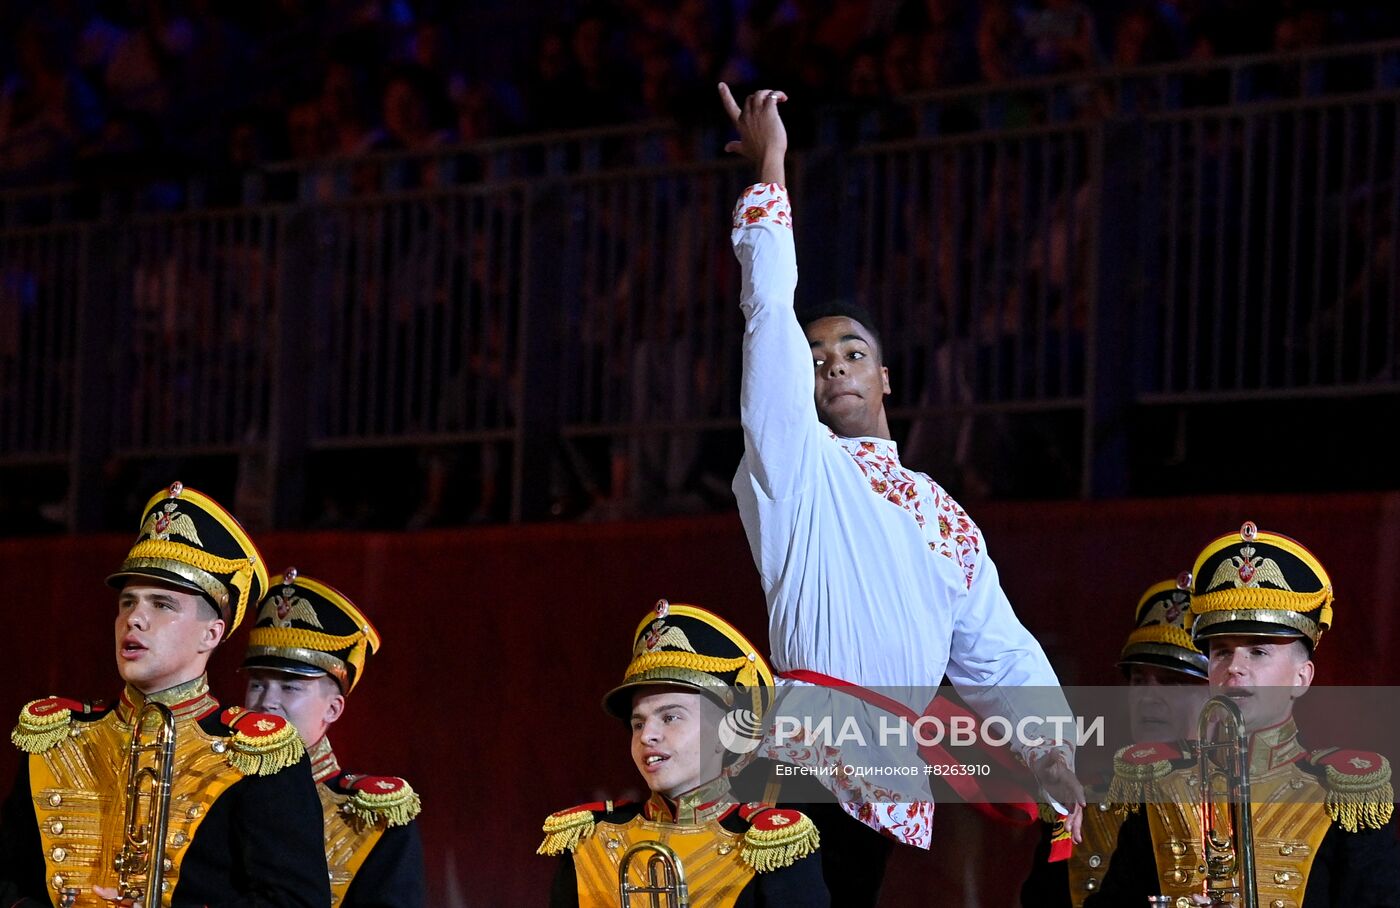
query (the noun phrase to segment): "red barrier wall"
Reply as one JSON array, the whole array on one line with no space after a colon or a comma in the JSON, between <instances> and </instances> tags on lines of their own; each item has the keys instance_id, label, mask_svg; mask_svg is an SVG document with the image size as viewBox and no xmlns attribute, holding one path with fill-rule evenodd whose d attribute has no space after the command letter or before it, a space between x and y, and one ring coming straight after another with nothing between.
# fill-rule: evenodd
<instances>
[{"instance_id":1,"label":"red barrier wall","mask_svg":"<svg viewBox=\"0 0 1400 908\"><path fill-rule=\"evenodd\" d=\"M371 614L385 640L332 736L348 769L406 775L421 792L433 907L542 905L553 863L533 854L547 812L599 797L636 795L640 786L628 757L625 730L600 712L598 698L618 678L629 654L628 634L656 597L695 602L722 612L759 641L766 627L762 595L736 515L659 522L473 529L412 534L267 534L258 540L274 574L292 564L345 590ZM1114 660L1138 596L1149 585L1183 570L1205 542L1248 519L1303 540L1330 570L1337 591L1336 626L1319 649L1319 683L1398 684L1393 661L1400 635L1393 606L1400 598L1400 493L1335 496L1181 499L1098 503L1000 504L974 509L1017 612L1044 644L1065 684L1115 683ZM90 537L0 541L0 574L9 601L3 610L8 669L0 684L0 711L13 716L24 701L44 695L111 696L117 691L111 631L116 599L102 579L120 560L129 538ZM885 905L926 903L931 892L942 905L1009 905L1030 854L1031 836L1027 831L990 826L966 809L940 811L932 854L899 849L890 872ZM247 626L211 667L215 691L232 703L242 690L235 669ZM0 774L11 777L16 752L0 747Z\"/></svg>"}]
</instances>

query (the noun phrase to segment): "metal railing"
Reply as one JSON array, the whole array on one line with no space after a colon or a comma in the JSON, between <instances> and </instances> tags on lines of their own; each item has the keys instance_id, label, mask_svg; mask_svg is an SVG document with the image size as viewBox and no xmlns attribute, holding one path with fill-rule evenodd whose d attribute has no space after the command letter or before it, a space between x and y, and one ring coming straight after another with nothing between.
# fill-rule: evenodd
<instances>
[{"instance_id":1,"label":"metal railing","mask_svg":"<svg viewBox=\"0 0 1400 908\"><path fill-rule=\"evenodd\" d=\"M966 86L908 95L895 100L891 110L855 110L849 105L835 105L825 113L821 131L829 137L844 132L854 122L865 139L877 135L891 115L920 136L972 131L998 131L1026 125L1072 124L1088 115L1128 117L1157 113L1228 108L1268 101L1297 100L1392 90L1400 86L1400 41L1392 40L1314 49L1285 54L1272 53L1226 57L1213 60L1189 60L1131 68L1106 67L1065 74Z\"/></svg>"},{"instance_id":2,"label":"metal railing","mask_svg":"<svg viewBox=\"0 0 1400 908\"><path fill-rule=\"evenodd\" d=\"M1400 388L1398 287L1395 248L1400 208L1400 90L1341 99L1260 103L1206 116L1154 115L1146 124L1145 146L1157 152L1138 161L1162 226L1143 256L1148 273L1160 277L1145 288L1142 311L1146 351L1136 383L1144 400L1158 402L1239 395L1388 391Z\"/></svg>"},{"instance_id":3,"label":"metal railing","mask_svg":"<svg viewBox=\"0 0 1400 908\"><path fill-rule=\"evenodd\" d=\"M232 212L141 216L124 223L109 252L117 271L99 292L122 312L112 338L116 395L112 402L112 447L121 455L236 452L266 436L273 378L269 326L274 324L283 297L284 212L270 209L245 209Z\"/></svg>"},{"instance_id":4,"label":"metal railing","mask_svg":"<svg viewBox=\"0 0 1400 908\"><path fill-rule=\"evenodd\" d=\"M729 209L747 170L734 160L195 213L145 216L54 228L0 230L0 465L53 464L68 468L71 490L92 489L110 459L233 454L241 473L265 479L270 501L297 502L317 480L309 459L367 447L417 449L434 472L450 449L481 451L471 470L508 499L515 519L542 515L562 471L596 495L644 499L683 495L705 465L706 439L735 437L742 321L736 307L737 269L728 242ZM913 140L807 153L791 165L804 301L843 295L865 303L879 318L896 393L892 415L905 420L920 463L969 465L979 444L1055 452L1082 495L1114 494L1134 408L1281 397L1400 393L1396 243L1400 91L1385 91ZM303 510L291 505L266 520L296 524ZM1029 437L1015 435L1017 418L1037 427ZM72 508L74 527L93 524Z\"/></svg>"},{"instance_id":5,"label":"metal railing","mask_svg":"<svg viewBox=\"0 0 1400 908\"><path fill-rule=\"evenodd\" d=\"M1224 108L1270 100L1311 99L1400 89L1400 41L1392 40L1295 52L1193 60L1131 68L1107 67L1069 74L971 85L903 96L883 106L835 102L819 110L816 131L821 145L864 144L895 134L923 138L971 132L1000 132L1030 125L1072 125L1088 116L1134 117L1160 112ZM714 128L698 129L664 120L521 136L425 150L384 152L269 164L244 174L235 192L244 206L286 201L307 203L412 190L620 171L663 165L680 160L709 160L721 153L723 122L716 116ZM227 203L228 187L217 193L203 176L169 176L150 186L105 187L61 185L0 190L0 226L38 225L75 220L99 220L138 210L194 210Z\"/></svg>"},{"instance_id":6,"label":"metal railing","mask_svg":"<svg viewBox=\"0 0 1400 908\"><path fill-rule=\"evenodd\" d=\"M63 462L68 456L73 439L70 415L76 407L75 373L80 297L86 289L81 278L87 271L90 238L85 230L64 227L14 231L0 233L0 449L8 462L44 461Z\"/></svg>"}]
</instances>

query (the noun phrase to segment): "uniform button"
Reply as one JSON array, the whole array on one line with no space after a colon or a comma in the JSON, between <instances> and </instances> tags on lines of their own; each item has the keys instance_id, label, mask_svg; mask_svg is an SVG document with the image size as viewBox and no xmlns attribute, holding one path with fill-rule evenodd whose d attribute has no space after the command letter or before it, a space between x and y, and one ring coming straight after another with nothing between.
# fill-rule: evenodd
<instances>
[{"instance_id":1,"label":"uniform button","mask_svg":"<svg viewBox=\"0 0 1400 908\"><path fill-rule=\"evenodd\" d=\"M172 843L177 847L184 845L187 840L187 836L182 832L177 832L172 837Z\"/></svg>"},{"instance_id":2,"label":"uniform button","mask_svg":"<svg viewBox=\"0 0 1400 908\"><path fill-rule=\"evenodd\" d=\"M56 807L61 805L63 801L62 795L57 793L49 795L48 803L52 806Z\"/></svg>"},{"instance_id":3,"label":"uniform button","mask_svg":"<svg viewBox=\"0 0 1400 908\"><path fill-rule=\"evenodd\" d=\"M223 754L226 750L226 743L221 740L212 743L211 748L214 753Z\"/></svg>"},{"instance_id":4,"label":"uniform button","mask_svg":"<svg viewBox=\"0 0 1400 908\"><path fill-rule=\"evenodd\" d=\"M161 893L168 893L170 890L170 880L162 880L161 885Z\"/></svg>"},{"instance_id":5,"label":"uniform button","mask_svg":"<svg viewBox=\"0 0 1400 908\"><path fill-rule=\"evenodd\" d=\"M199 805L189 807L187 811L187 816L192 819L198 818L201 813L201 809Z\"/></svg>"},{"instance_id":6,"label":"uniform button","mask_svg":"<svg viewBox=\"0 0 1400 908\"><path fill-rule=\"evenodd\" d=\"M1275 882L1281 884L1288 884L1292 879L1292 873L1286 872L1274 872L1274 878Z\"/></svg>"},{"instance_id":7,"label":"uniform button","mask_svg":"<svg viewBox=\"0 0 1400 908\"><path fill-rule=\"evenodd\" d=\"M51 853L52 859L56 862L62 862L66 860L67 854L66 850L61 847L55 847Z\"/></svg>"},{"instance_id":8,"label":"uniform button","mask_svg":"<svg viewBox=\"0 0 1400 908\"><path fill-rule=\"evenodd\" d=\"M1187 849L1186 844L1180 841L1174 840L1170 842L1170 850L1173 855L1179 857L1184 855Z\"/></svg>"},{"instance_id":9,"label":"uniform button","mask_svg":"<svg viewBox=\"0 0 1400 908\"><path fill-rule=\"evenodd\" d=\"M1189 878L1189 874L1184 870L1179 868L1174 870L1169 874L1169 878L1176 883L1185 883Z\"/></svg>"},{"instance_id":10,"label":"uniform button","mask_svg":"<svg viewBox=\"0 0 1400 908\"><path fill-rule=\"evenodd\" d=\"M57 890L62 890L62 889L67 881L63 875L56 873L52 879L52 886Z\"/></svg>"},{"instance_id":11,"label":"uniform button","mask_svg":"<svg viewBox=\"0 0 1400 908\"><path fill-rule=\"evenodd\" d=\"M732 852L733 846L727 843L718 846L717 850L720 855L726 855Z\"/></svg>"},{"instance_id":12,"label":"uniform button","mask_svg":"<svg viewBox=\"0 0 1400 908\"><path fill-rule=\"evenodd\" d=\"M1289 784L1291 789L1297 790L1302 788L1305 786L1305 782L1300 779L1293 779Z\"/></svg>"},{"instance_id":13,"label":"uniform button","mask_svg":"<svg viewBox=\"0 0 1400 908\"><path fill-rule=\"evenodd\" d=\"M1086 880L1085 885L1086 890L1092 892L1097 890L1099 885L1097 879L1091 877Z\"/></svg>"},{"instance_id":14,"label":"uniform button","mask_svg":"<svg viewBox=\"0 0 1400 908\"><path fill-rule=\"evenodd\" d=\"M1293 844L1285 844L1280 847L1279 851L1281 855L1292 855L1295 849Z\"/></svg>"},{"instance_id":15,"label":"uniform button","mask_svg":"<svg viewBox=\"0 0 1400 908\"><path fill-rule=\"evenodd\" d=\"M63 821L56 820L51 823L50 828L51 833L58 835L62 834L65 827Z\"/></svg>"},{"instance_id":16,"label":"uniform button","mask_svg":"<svg viewBox=\"0 0 1400 908\"><path fill-rule=\"evenodd\" d=\"M1098 809L1102 812L1107 812L1110 808L1110 804L1107 802L1099 802Z\"/></svg>"},{"instance_id":17,"label":"uniform button","mask_svg":"<svg viewBox=\"0 0 1400 908\"><path fill-rule=\"evenodd\" d=\"M1282 899L1276 899L1271 902L1271 908L1286 908L1286 902Z\"/></svg>"},{"instance_id":18,"label":"uniform button","mask_svg":"<svg viewBox=\"0 0 1400 908\"><path fill-rule=\"evenodd\" d=\"M1093 854L1088 858L1088 863L1091 868L1097 868L1101 866L1102 862L1102 857L1097 854Z\"/></svg>"}]
</instances>

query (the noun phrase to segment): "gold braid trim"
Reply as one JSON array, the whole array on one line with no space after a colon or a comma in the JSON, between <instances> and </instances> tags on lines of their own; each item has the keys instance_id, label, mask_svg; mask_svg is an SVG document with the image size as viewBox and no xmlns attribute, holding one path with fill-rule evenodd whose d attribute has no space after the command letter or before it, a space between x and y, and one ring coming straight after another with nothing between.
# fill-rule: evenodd
<instances>
[{"instance_id":1,"label":"gold braid trim","mask_svg":"<svg viewBox=\"0 0 1400 908\"><path fill-rule=\"evenodd\" d=\"M1372 772L1360 775L1346 774L1329 765L1325 767L1328 792L1326 802L1328 813L1340 827L1349 832L1356 832L1362 829L1379 829L1389 821L1393 813L1395 797L1391 782L1391 769L1387 759L1381 756L1381 767Z\"/></svg>"},{"instance_id":2,"label":"gold braid trim","mask_svg":"<svg viewBox=\"0 0 1400 908\"><path fill-rule=\"evenodd\" d=\"M1172 772L1172 761L1165 759L1144 763L1129 762L1126 758L1128 751L1135 749L1137 745L1130 745L1116 752L1114 759L1115 771L1107 793L1107 801L1125 806L1128 812L1134 812L1141 803L1157 799L1156 783Z\"/></svg>"},{"instance_id":3,"label":"gold braid trim","mask_svg":"<svg viewBox=\"0 0 1400 908\"><path fill-rule=\"evenodd\" d=\"M1140 643L1161 643L1176 646L1200 655L1201 651L1196 647L1189 633L1182 628L1174 625L1153 625L1136 629L1129 635L1125 649L1129 646Z\"/></svg>"},{"instance_id":4,"label":"gold braid trim","mask_svg":"<svg viewBox=\"0 0 1400 908\"><path fill-rule=\"evenodd\" d=\"M544 839L536 853L540 855L555 856L562 854L566 851L574 851L580 843L592 835L595 829L594 812L586 807L549 815L543 825Z\"/></svg>"},{"instance_id":5,"label":"gold braid trim","mask_svg":"<svg viewBox=\"0 0 1400 908\"><path fill-rule=\"evenodd\" d=\"M1330 602L1333 594L1330 586L1311 593L1303 593L1264 587L1227 588L1193 596L1191 600L1191 610L1197 614L1234 609L1259 609L1289 611L1304 613L1314 611Z\"/></svg>"},{"instance_id":6,"label":"gold braid trim","mask_svg":"<svg viewBox=\"0 0 1400 908\"><path fill-rule=\"evenodd\" d=\"M386 828L408 825L421 813L421 798L406 781L399 779L403 786L394 792L380 793L357 790L341 809L354 819L361 829L378 825L383 822Z\"/></svg>"},{"instance_id":7,"label":"gold braid trim","mask_svg":"<svg viewBox=\"0 0 1400 908\"><path fill-rule=\"evenodd\" d=\"M758 683L757 661L744 656L725 659L682 651L656 651L634 658L628 666L624 675L624 682L636 674L658 668L679 668L712 674L737 671L735 685L751 689Z\"/></svg>"},{"instance_id":8,"label":"gold braid trim","mask_svg":"<svg viewBox=\"0 0 1400 908\"><path fill-rule=\"evenodd\" d=\"M789 866L799 860L816 852L820 844L819 832L812 821L804 814L793 811L799 818L796 822L778 829L762 829L752 826L745 834L741 848L741 857L745 863L759 873L774 871Z\"/></svg>"},{"instance_id":9,"label":"gold braid trim","mask_svg":"<svg viewBox=\"0 0 1400 908\"><path fill-rule=\"evenodd\" d=\"M358 632L343 636L334 636L314 631L298 628L274 628L263 627L252 630L249 640L250 646L263 646L319 650L323 652L341 650L351 647L364 638L362 633Z\"/></svg>"},{"instance_id":10,"label":"gold braid trim","mask_svg":"<svg viewBox=\"0 0 1400 908\"><path fill-rule=\"evenodd\" d=\"M254 570L253 563L248 557L231 559L219 557L204 550L180 543L156 539L148 539L136 543L128 553L127 560L144 557L163 558L179 561L213 574L229 573L233 574L244 573L251 574Z\"/></svg>"},{"instance_id":11,"label":"gold braid trim","mask_svg":"<svg viewBox=\"0 0 1400 908\"><path fill-rule=\"evenodd\" d=\"M251 586L258 568L255 558L223 558L192 546L160 539L145 539L135 544L129 552L123 564L123 570L144 566L161 567L183 574L175 568L157 563L163 561L182 564L211 575L231 574L227 582L238 594L232 605L232 614L226 615L228 626L225 630L225 639L241 622L245 612ZM229 608L227 591L209 584L207 580L221 583L218 577L202 578L188 577L219 602L222 609Z\"/></svg>"},{"instance_id":12,"label":"gold braid trim","mask_svg":"<svg viewBox=\"0 0 1400 908\"><path fill-rule=\"evenodd\" d=\"M236 730L231 737L226 754L229 764L245 775L265 776L274 774L297 763L305 753L305 748L292 723L287 722L282 728L272 733L253 737Z\"/></svg>"},{"instance_id":13,"label":"gold braid trim","mask_svg":"<svg viewBox=\"0 0 1400 908\"><path fill-rule=\"evenodd\" d=\"M11 739L18 749L26 753L35 754L45 752L65 740L70 734L71 709L66 708L58 709L46 714L38 715L31 712L31 707L50 698L28 702L21 711L18 723L11 733Z\"/></svg>"},{"instance_id":14,"label":"gold braid trim","mask_svg":"<svg viewBox=\"0 0 1400 908\"><path fill-rule=\"evenodd\" d=\"M210 598L222 615L227 610L229 594L228 587L218 578L211 574L174 559L147 557L132 558L128 557L120 567L123 572L141 572L145 569L157 569L170 572L187 581Z\"/></svg>"}]
</instances>

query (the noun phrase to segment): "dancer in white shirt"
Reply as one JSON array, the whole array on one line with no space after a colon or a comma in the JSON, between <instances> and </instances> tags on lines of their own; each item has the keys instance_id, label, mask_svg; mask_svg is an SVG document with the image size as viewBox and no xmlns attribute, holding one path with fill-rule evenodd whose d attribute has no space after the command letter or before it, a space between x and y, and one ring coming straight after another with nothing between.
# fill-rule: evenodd
<instances>
[{"instance_id":1,"label":"dancer in white shirt","mask_svg":"<svg viewBox=\"0 0 1400 908\"><path fill-rule=\"evenodd\" d=\"M831 686L833 711L851 712L849 695L834 693L882 686L933 691L945 675L979 712L1020 719L1030 705L1053 708L1038 715L1070 715L1053 670L1038 643L1018 621L1000 585L980 530L954 500L926 475L904 468L890 434L883 401L891 389L876 333L858 308L836 305L800 323L793 309L797 272L791 209L784 185L786 134L777 106L784 93L759 90L741 108L722 84L720 96L740 138L726 146L757 164L760 182L746 190L735 208L732 239L743 273L741 305L745 319L741 410L746 450L732 486L767 599L773 667L790 682ZM845 779L841 803L848 814L897 841L929 847L932 801L879 800L879 786L835 773L821 779ZM1062 742L1018 751L1049 798L1067 806L1076 838L1083 792L1072 771L1073 749ZM835 905L875 904L884 861L855 871L863 880L840 879L854 868L827 873ZM915 715L924 715L929 703L902 703ZM846 849L830 846L822 851L836 858ZM793 753L768 753L779 759L793 759Z\"/></svg>"}]
</instances>

